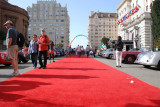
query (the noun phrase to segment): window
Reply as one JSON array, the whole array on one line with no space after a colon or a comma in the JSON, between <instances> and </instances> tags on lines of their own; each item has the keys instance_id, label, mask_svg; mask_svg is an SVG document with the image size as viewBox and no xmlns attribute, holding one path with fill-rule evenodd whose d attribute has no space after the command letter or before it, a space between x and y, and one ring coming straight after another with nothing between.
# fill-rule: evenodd
<instances>
[{"instance_id":1,"label":"window","mask_svg":"<svg viewBox=\"0 0 160 107\"><path fill-rule=\"evenodd\" d=\"M61 22L64 22L64 20L61 20Z\"/></svg>"}]
</instances>

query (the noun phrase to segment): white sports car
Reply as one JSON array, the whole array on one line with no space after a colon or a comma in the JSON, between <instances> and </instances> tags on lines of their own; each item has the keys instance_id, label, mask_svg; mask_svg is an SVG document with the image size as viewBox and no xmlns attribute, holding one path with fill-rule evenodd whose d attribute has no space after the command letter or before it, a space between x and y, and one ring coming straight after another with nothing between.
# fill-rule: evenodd
<instances>
[{"instance_id":1,"label":"white sports car","mask_svg":"<svg viewBox=\"0 0 160 107\"><path fill-rule=\"evenodd\" d=\"M110 48L106 50L102 55L102 57L109 58L107 59L112 59L115 52L116 51L112 48Z\"/></svg>"},{"instance_id":2,"label":"white sports car","mask_svg":"<svg viewBox=\"0 0 160 107\"><path fill-rule=\"evenodd\" d=\"M137 60L136 58L135 63L141 64L145 67L156 66L159 70L160 68L160 52L143 52L139 54L138 53Z\"/></svg>"}]
</instances>

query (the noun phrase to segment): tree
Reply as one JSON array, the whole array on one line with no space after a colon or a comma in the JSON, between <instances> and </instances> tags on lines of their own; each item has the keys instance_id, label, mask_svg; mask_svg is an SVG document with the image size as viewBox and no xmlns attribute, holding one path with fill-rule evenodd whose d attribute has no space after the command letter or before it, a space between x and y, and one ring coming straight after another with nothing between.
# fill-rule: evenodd
<instances>
[{"instance_id":1,"label":"tree","mask_svg":"<svg viewBox=\"0 0 160 107\"><path fill-rule=\"evenodd\" d=\"M107 49L109 47L108 42L110 39L105 37L106 36L104 36L101 41L102 42L103 42L105 46L106 44Z\"/></svg>"},{"instance_id":2,"label":"tree","mask_svg":"<svg viewBox=\"0 0 160 107\"><path fill-rule=\"evenodd\" d=\"M57 46L59 49L62 49L63 45L62 43L58 43Z\"/></svg>"},{"instance_id":3,"label":"tree","mask_svg":"<svg viewBox=\"0 0 160 107\"><path fill-rule=\"evenodd\" d=\"M151 12L152 22L152 31L153 39L154 47L157 46L155 47L159 47L160 45L159 43L157 43L160 38L160 0L157 0L153 1L153 3Z\"/></svg>"}]
</instances>

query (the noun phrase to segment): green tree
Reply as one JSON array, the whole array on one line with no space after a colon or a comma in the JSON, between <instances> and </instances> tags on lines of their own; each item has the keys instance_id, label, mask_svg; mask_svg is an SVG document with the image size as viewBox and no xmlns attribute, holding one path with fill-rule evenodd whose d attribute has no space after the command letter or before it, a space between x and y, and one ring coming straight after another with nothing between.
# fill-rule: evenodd
<instances>
[{"instance_id":1,"label":"green tree","mask_svg":"<svg viewBox=\"0 0 160 107\"><path fill-rule=\"evenodd\" d=\"M56 44L59 49L62 49L63 45L62 43L57 43L59 44Z\"/></svg>"},{"instance_id":2,"label":"green tree","mask_svg":"<svg viewBox=\"0 0 160 107\"><path fill-rule=\"evenodd\" d=\"M107 49L109 46L108 41L111 39L107 38L104 36L101 41L102 42L103 42L105 46L106 44Z\"/></svg>"},{"instance_id":3,"label":"green tree","mask_svg":"<svg viewBox=\"0 0 160 107\"><path fill-rule=\"evenodd\" d=\"M152 28L153 42L154 48L155 46L158 47L160 46L160 44L156 42L160 39L160 0L155 0L154 2L153 0L152 10L151 10L152 24Z\"/></svg>"}]
</instances>

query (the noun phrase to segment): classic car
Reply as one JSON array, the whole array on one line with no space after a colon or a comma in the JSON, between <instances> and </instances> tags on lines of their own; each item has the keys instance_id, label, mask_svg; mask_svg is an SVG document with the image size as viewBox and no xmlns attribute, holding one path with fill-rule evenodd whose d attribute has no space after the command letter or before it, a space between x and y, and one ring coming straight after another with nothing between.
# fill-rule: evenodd
<instances>
[{"instance_id":1,"label":"classic car","mask_svg":"<svg viewBox=\"0 0 160 107\"><path fill-rule=\"evenodd\" d=\"M143 52L139 54L138 53L137 60L136 58L135 63L141 64L145 67L156 66L159 70L160 68L160 52Z\"/></svg>"},{"instance_id":2,"label":"classic car","mask_svg":"<svg viewBox=\"0 0 160 107\"><path fill-rule=\"evenodd\" d=\"M102 55L102 57L104 57L110 59L112 58L115 52L116 51L112 48L110 48L106 50Z\"/></svg>"},{"instance_id":3,"label":"classic car","mask_svg":"<svg viewBox=\"0 0 160 107\"><path fill-rule=\"evenodd\" d=\"M29 61L30 57L30 56L26 50L26 53L23 49L19 51L18 54L18 61L19 65L21 62L26 63Z\"/></svg>"},{"instance_id":4,"label":"classic car","mask_svg":"<svg viewBox=\"0 0 160 107\"><path fill-rule=\"evenodd\" d=\"M136 60L138 54L143 52L150 51L151 51L151 48L147 47L144 47L140 49L135 51L122 51L122 62L127 64L131 64L135 62L134 61ZM114 54L114 58L116 58L116 54Z\"/></svg>"},{"instance_id":5,"label":"classic car","mask_svg":"<svg viewBox=\"0 0 160 107\"><path fill-rule=\"evenodd\" d=\"M5 64L3 65L7 66L11 65L11 61L6 61L7 52L5 51L3 52L2 50L0 53L0 64Z\"/></svg>"}]
</instances>

